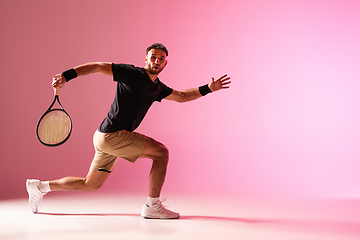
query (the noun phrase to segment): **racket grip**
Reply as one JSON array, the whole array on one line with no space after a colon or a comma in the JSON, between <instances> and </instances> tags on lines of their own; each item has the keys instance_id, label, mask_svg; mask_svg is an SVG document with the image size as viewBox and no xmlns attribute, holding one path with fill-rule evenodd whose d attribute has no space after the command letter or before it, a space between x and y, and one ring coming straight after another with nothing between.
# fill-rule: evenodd
<instances>
[{"instance_id":1,"label":"racket grip","mask_svg":"<svg viewBox=\"0 0 360 240\"><path fill-rule=\"evenodd\" d=\"M54 89L54 95L59 95L60 88L58 87L52 89Z\"/></svg>"}]
</instances>

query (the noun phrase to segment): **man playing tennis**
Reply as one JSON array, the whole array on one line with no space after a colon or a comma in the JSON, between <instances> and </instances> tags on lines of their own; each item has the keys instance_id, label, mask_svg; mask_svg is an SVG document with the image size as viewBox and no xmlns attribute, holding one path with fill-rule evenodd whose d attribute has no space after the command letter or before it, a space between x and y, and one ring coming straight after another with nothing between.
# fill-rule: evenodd
<instances>
[{"instance_id":1,"label":"man playing tennis","mask_svg":"<svg viewBox=\"0 0 360 240\"><path fill-rule=\"evenodd\" d=\"M158 76L167 64L168 51L162 44L156 43L147 48L145 59L145 67L141 68L126 64L118 64L102 62L87 63L61 73L54 76L52 83L53 88L63 87L65 83L78 76L83 76L93 73L98 73L112 76L117 83L117 89L114 101L108 114L94 135L95 156L91 164L89 172L85 178L77 177L68 177L51 181L27 180L26 185L29 196L30 207L35 214L38 210L38 205L44 195L50 191L95 191L101 187L113 169L117 158L122 158L134 163L138 158L149 158L153 160L149 178L150 183L148 200L143 207L141 216L145 218L166 219L175 219L180 217L179 213L174 212L164 207L159 199L161 190L164 182L169 158L168 149L162 144L147 136L134 132L144 117L153 102L165 99L182 103L197 99L209 93L228 88L230 83L229 78L225 75L216 80L212 79L209 84L196 88L180 91L169 88L159 80Z\"/></svg>"}]
</instances>

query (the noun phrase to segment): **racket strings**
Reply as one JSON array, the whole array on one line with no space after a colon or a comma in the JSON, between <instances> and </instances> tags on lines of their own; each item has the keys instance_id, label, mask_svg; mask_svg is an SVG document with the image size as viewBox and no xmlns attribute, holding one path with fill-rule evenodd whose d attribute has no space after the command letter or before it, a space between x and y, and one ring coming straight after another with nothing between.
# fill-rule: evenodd
<instances>
[{"instance_id":1,"label":"racket strings","mask_svg":"<svg viewBox=\"0 0 360 240\"><path fill-rule=\"evenodd\" d=\"M38 136L39 138L43 143L52 145L55 144L60 143L67 139L71 130L71 121L68 115L64 112L60 110L56 110L48 113L42 118L38 126Z\"/></svg>"}]
</instances>

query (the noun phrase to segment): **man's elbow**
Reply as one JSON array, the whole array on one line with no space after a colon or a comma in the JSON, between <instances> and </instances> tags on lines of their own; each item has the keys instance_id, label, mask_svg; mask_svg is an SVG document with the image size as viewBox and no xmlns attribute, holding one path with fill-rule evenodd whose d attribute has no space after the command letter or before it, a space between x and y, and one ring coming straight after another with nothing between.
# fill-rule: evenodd
<instances>
[{"instance_id":1,"label":"man's elbow","mask_svg":"<svg viewBox=\"0 0 360 240\"><path fill-rule=\"evenodd\" d=\"M188 99L185 93L181 92L180 93L179 98L177 100L178 103L184 103L188 101Z\"/></svg>"}]
</instances>

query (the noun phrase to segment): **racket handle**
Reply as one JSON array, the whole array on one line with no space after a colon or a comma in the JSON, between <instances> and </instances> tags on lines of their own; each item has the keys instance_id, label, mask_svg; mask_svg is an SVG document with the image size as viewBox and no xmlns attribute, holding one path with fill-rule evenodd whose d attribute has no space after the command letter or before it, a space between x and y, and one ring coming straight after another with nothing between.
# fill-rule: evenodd
<instances>
[{"instance_id":1,"label":"racket handle","mask_svg":"<svg viewBox=\"0 0 360 240\"><path fill-rule=\"evenodd\" d=\"M54 89L54 95L59 95L60 87L57 87L52 89Z\"/></svg>"}]
</instances>

